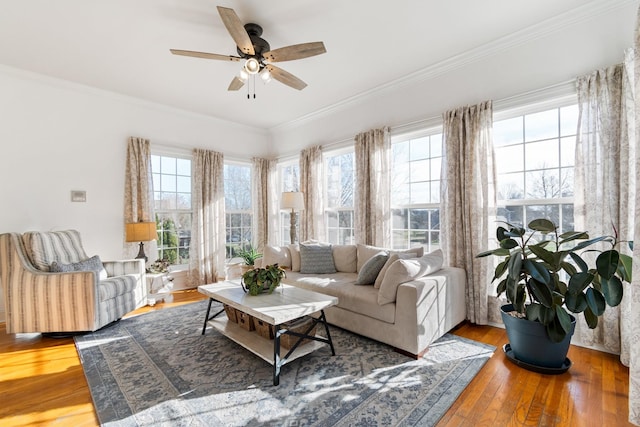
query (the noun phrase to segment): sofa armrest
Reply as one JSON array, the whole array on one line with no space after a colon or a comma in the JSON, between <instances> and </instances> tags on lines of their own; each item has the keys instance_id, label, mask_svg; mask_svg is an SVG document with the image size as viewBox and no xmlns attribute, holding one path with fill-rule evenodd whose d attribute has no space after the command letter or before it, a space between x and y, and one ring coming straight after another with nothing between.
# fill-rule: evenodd
<instances>
[{"instance_id":1,"label":"sofa armrest","mask_svg":"<svg viewBox=\"0 0 640 427\"><path fill-rule=\"evenodd\" d=\"M133 259L129 260L123 260L109 261L103 262L104 267L107 272L108 277L111 277L129 274L136 274L143 275L145 272L145 263L143 259Z\"/></svg>"}]
</instances>

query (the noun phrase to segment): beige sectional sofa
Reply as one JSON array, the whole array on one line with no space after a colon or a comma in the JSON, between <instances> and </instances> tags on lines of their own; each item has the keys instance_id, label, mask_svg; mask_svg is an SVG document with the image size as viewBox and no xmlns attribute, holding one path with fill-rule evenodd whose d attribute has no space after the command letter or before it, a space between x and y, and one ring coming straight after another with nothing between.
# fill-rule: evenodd
<instances>
[{"instance_id":1,"label":"beige sectional sofa","mask_svg":"<svg viewBox=\"0 0 640 427\"><path fill-rule=\"evenodd\" d=\"M464 269L442 266L442 253L438 251L424 255L422 248L395 251L364 245L347 245L307 244L265 247L263 257L257 261L257 267L277 263L287 270L287 276L282 282L338 297L338 305L325 310L328 322L340 327L387 344L401 352L416 357L423 354L430 344L465 319L465 289L466 275ZM311 259L310 248L321 245L325 254L324 261L316 265L304 261ZM326 251L330 250L331 261L327 260ZM377 272L383 262L382 271Z\"/></svg>"}]
</instances>

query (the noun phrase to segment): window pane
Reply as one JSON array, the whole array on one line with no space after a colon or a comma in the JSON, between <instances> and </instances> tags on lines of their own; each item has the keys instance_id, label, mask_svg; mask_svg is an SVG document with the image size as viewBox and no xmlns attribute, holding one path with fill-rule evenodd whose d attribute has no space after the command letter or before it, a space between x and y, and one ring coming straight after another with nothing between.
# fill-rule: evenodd
<instances>
[{"instance_id":1,"label":"window pane","mask_svg":"<svg viewBox=\"0 0 640 427\"><path fill-rule=\"evenodd\" d=\"M428 221L429 219L428 210L424 209L410 209L410 223L411 229L428 229Z\"/></svg>"},{"instance_id":2,"label":"window pane","mask_svg":"<svg viewBox=\"0 0 640 427\"><path fill-rule=\"evenodd\" d=\"M525 141L530 141L556 137L558 136L559 129L558 120L558 109L550 110L524 116L525 124Z\"/></svg>"},{"instance_id":3,"label":"window pane","mask_svg":"<svg viewBox=\"0 0 640 427\"><path fill-rule=\"evenodd\" d=\"M574 221L574 206L571 204L562 204L562 232L571 231L575 230Z\"/></svg>"},{"instance_id":4,"label":"window pane","mask_svg":"<svg viewBox=\"0 0 640 427\"><path fill-rule=\"evenodd\" d=\"M392 209L392 229L404 229L408 228L408 213L407 209Z\"/></svg>"},{"instance_id":5,"label":"window pane","mask_svg":"<svg viewBox=\"0 0 640 427\"><path fill-rule=\"evenodd\" d=\"M434 181L430 183L431 195L430 199L430 203L439 203L440 201L440 181Z\"/></svg>"},{"instance_id":6,"label":"window pane","mask_svg":"<svg viewBox=\"0 0 640 427\"><path fill-rule=\"evenodd\" d=\"M524 198L524 173L511 173L500 176L498 186L498 200L511 200Z\"/></svg>"},{"instance_id":7,"label":"window pane","mask_svg":"<svg viewBox=\"0 0 640 427\"><path fill-rule=\"evenodd\" d=\"M429 179L429 160L421 160L417 161L411 162L411 173L410 177L412 182L421 181L425 181Z\"/></svg>"},{"instance_id":8,"label":"window pane","mask_svg":"<svg viewBox=\"0 0 640 427\"><path fill-rule=\"evenodd\" d=\"M422 182L420 183L415 183L411 184L411 196L410 203L414 204L419 203L427 203L430 198L430 183L426 182Z\"/></svg>"},{"instance_id":9,"label":"window pane","mask_svg":"<svg viewBox=\"0 0 640 427\"><path fill-rule=\"evenodd\" d=\"M161 174L161 187L160 187L163 192L173 192L177 191L176 182L176 176L174 175L167 175L163 174L162 176Z\"/></svg>"},{"instance_id":10,"label":"window pane","mask_svg":"<svg viewBox=\"0 0 640 427\"><path fill-rule=\"evenodd\" d=\"M189 176L177 176L177 191L180 192L191 192L191 177Z\"/></svg>"},{"instance_id":11,"label":"window pane","mask_svg":"<svg viewBox=\"0 0 640 427\"><path fill-rule=\"evenodd\" d=\"M437 134L435 135L431 135L430 140L430 145L431 153L430 151L431 158L437 157L441 157L442 155L442 134Z\"/></svg>"},{"instance_id":12,"label":"window pane","mask_svg":"<svg viewBox=\"0 0 640 427\"><path fill-rule=\"evenodd\" d=\"M177 193L177 209L191 209L191 193Z\"/></svg>"},{"instance_id":13,"label":"window pane","mask_svg":"<svg viewBox=\"0 0 640 427\"><path fill-rule=\"evenodd\" d=\"M574 166L575 162L575 150L576 136L561 138L561 166Z\"/></svg>"},{"instance_id":14,"label":"window pane","mask_svg":"<svg viewBox=\"0 0 640 427\"><path fill-rule=\"evenodd\" d=\"M527 169L537 169L557 167L559 166L559 143L557 139L552 140L547 140L538 142L534 142L525 144L525 160L527 165Z\"/></svg>"},{"instance_id":15,"label":"window pane","mask_svg":"<svg viewBox=\"0 0 640 427\"><path fill-rule=\"evenodd\" d=\"M392 242L393 248L397 249L401 249L408 248L408 231L404 230L394 230L392 234Z\"/></svg>"},{"instance_id":16,"label":"window pane","mask_svg":"<svg viewBox=\"0 0 640 427\"><path fill-rule=\"evenodd\" d=\"M535 219L540 218L545 218L550 220L556 224L560 224L559 209L559 205L530 205L526 207L526 219L527 223Z\"/></svg>"},{"instance_id":17,"label":"window pane","mask_svg":"<svg viewBox=\"0 0 640 427\"><path fill-rule=\"evenodd\" d=\"M526 192L527 198L538 199L546 199L557 198L561 196L559 172L558 169L545 169L545 170L530 172L526 174Z\"/></svg>"},{"instance_id":18,"label":"window pane","mask_svg":"<svg viewBox=\"0 0 640 427\"><path fill-rule=\"evenodd\" d=\"M440 223L439 219L440 213L439 209L435 210L431 210L430 213L430 226L429 228L433 230L439 230L440 228Z\"/></svg>"},{"instance_id":19,"label":"window pane","mask_svg":"<svg viewBox=\"0 0 640 427\"><path fill-rule=\"evenodd\" d=\"M577 132L577 126L579 110L577 103L576 105L560 108L561 130L561 136L570 135L575 135Z\"/></svg>"},{"instance_id":20,"label":"window pane","mask_svg":"<svg viewBox=\"0 0 640 427\"><path fill-rule=\"evenodd\" d=\"M171 174L175 175L176 173L176 159L171 157L161 157L161 163L159 172L163 174Z\"/></svg>"},{"instance_id":21,"label":"window pane","mask_svg":"<svg viewBox=\"0 0 640 427\"><path fill-rule=\"evenodd\" d=\"M429 164L430 168L430 174L429 179L434 180L440 180L442 159L440 158L434 158L436 159L431 159Z\"/></svg>"},{"instance_id":22,"label":"window pane","mask_svg":"<svg viewBox=\"0 0 640 427\"><path fill-rule=\"evenodd\" d=\"M191 161L186 159L178 159L180 158L176 159L176 163L177 167L176 172L178 175L191 176Z\"/></svg>"},{"instance_id":23,"label":"window pane","mask_svg":"<svg viewBox=\"0 0 640 427\"><path fill-rule=\"evenodd\" d=\"M429 153L430 145L428 136L416 139L410 141L410 160L415 161L415 160L426 159L429 157Z\"/></svg>"},{"instance_id":24,"label":"window pane","mask_svg":"<svg viewBox=\"0 0 640 427\"><path fill-rule=\"evenodd\" d=\"M523 144L513 146L503 147L495 150L496 164L497 173L501 174L511 172L521 171L524 169L524 165Z\"/></svg>"},{"instance_id":25,"label":"window pane","mask_svg":"<svg viewBox=\"0 0 640 427\"><path fill-rule=\"evenodd\" d=\"M502 222L506 222L513 225L523 227L523 206L508 206L506 207L499 207L497 210L497 220Z\"/></svg>"},{"instance_id":26,"label":"window pane","mask_svg":"<svg viewBox=\"0 0 640 427\"><path fill-rule=\"evenodd\" d=\"M522 142L523 140L523 117L517 117L512 119L497 121L493 123L493 136L494 146L500 146Z\"/></svg>"}]
</instances>

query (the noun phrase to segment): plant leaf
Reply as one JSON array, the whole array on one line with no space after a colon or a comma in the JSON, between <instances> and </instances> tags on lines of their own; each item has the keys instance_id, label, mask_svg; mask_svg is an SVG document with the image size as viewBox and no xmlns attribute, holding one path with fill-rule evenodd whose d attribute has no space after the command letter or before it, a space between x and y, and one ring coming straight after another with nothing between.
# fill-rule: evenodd
<instances>
[{"instance_id":1,"label":"plant leaf","mask_svg":"<svg viewBox=\"0 0 640 427\"><path fill-rule=\"evenodd\" d=\"M579 313L585 311L588 307L586 299L583 293L574 294L568 293L565 296L565 305L569 311L575 313Z\"/></svg>"},{"instance_id":2,"label":"plant leaf","mask_svg":"<svg viewBox=\"0 0 640 427\"><path fill-rule=\"evenodd\" d=\"M590 329L595 329L593 328L597 327L598 321L598 317L591 311L589 307L587 307L584 312L584 317L587 324Z\"/></svg>"},{"instance_id":3,"label":"plant leaf","mask_svg":"<svg viewBox=\"0 0 640 427\"><path fill-rule=\"evenodd\" d=\"M619 253L615 250L610 250L602 252L597 258L596 263L597 271L600 276L606 279L610 279L615 273L617 271L619 259Z\"/></svg>"},{"instance_id":4,"label":"plant leaf","mask_svg":"<svg viewBox=\"0 0 640 427\"><path fill-rule=\"evenodd\" d=\"M561 245L576 240L588 239L589 238L588 233L584 232L571 231L562 234L559 236L562 240L558 243Z\"/></svg>"},{"instance_id":5,"label":"plant leaf","mask_svg":"<svg viewBox=\"0 0 640 427\"><path fill-rule=\"evenodd\" d=\"M518 247L518 243L513 239L511 238L507 238L500 241L500 247L504 249L512 249Z\"/></svg>"},{"instance_id":6,"label":"plant leaf","mask_svg":"<svg viewBox=\"0 0 640 427\"><path fill-rule=\"evenodd\" d=\"M508 263L508 259L506 259L506 260L500 263L496 266L494 274L494 279L493 277L492 282L503 276L506 271L507 271Z\"/></svg>"},{"instance_id":7,"label":"plant leaf","mask_svg":"<svg viewBox=\"0 0 640 427\"><path fill-rule=\"evenodd\" d=\"M508 268L509 273L509 277L513 280L518 281L519 279L522 267L522 258L519 253L515 254L510 258Z\"/></svg>"},{"instance_id":8,"label":"plant leaf","mask_svg":"<svg viewBox=\"0 0 640 427\"><path fill-rule=\"evenodd\" d=\"M540 304L536 303L530 303L526 308L526 315L528 320L542 322L541 307L542 307Z\"/></svg>"},{"instance_id":9,"label":"plant leaf","mask_svg":"<svg viewBox=\"0 0 640 427\"><path fill-rule=\"evenodd\" d=\"M578 244L574 247L573 246L572 251L578 251L587 247L595 243L605 240L609 240L612 238L609 236L601 236L596 238L585 241Z\"/></svg>"},{"instance_id":10,"label":"plant leaf","mask_svg":"<svg viewBox=\"0 0 640 427\"><path fill-rule=\"evenodd\" d=\"M604 312L606 307L606 303L603 295L598 291L592 288L588 288L585 295L587 302L588 308L597 316L601 316Z\"/></svg>"},{"instance_id":11,"label":"plant leaf","mask_svg":"<svg viewBox=\"0 0 640 427\"><path fill-rule=\"evenodd\" d=\"M539 245L530 245L529 248L533 254L534 254L539 258L547 263L552 266L555 266L556 262L553 253L547 250Z\"/></svg>"},{"instance_id":12,"label":"plant leaf","mask_svg":"<svg viewBox=\"0 0 640 427\"><path fill-rule=\"evenodd\" d=\"M556 306L555 309L556 313L556 317L565 332L565 333L569 333L571 330L571 319L569 315L564 308L560 306Z\"/></svg>"},{"instance_id":13,"label":"plant leaf","mask_svg":"<svg viewBox=\"0 0 640 427\"><path fill-rule=\"evenodd\" d=\"M547 308L551 308L553 305L553 297L552 292L548 285L540 282L534 279L529 281L529 288L531 292L534 299Z\"/></svg>"},{"instance_id":14,"label":"plant leaf","mask_svg":"<svg viewBox=\"0 0 640 427\"><path fill-rule=\"evenodd\" d=\"M555 224L551 221L547 219L542 218L536 219L532 221L528 224L528 228L532 230L538 231L542 233L547 233L554 232L557 228Z\"/></svg>"},{"instance_id":15,"label":"plant leaf","mask_svg":"<svg viewBox=\"0 0 640 427\"><path fill-rule=\"evenodd\" d=\"M618 267L618 272L622 280L631 283L632 279L632 269L633 259L631 256L624 254L619 254L620 260Z\"/></svg>"},{"instance_id":16,"label":"plant leaf","mask_svg":"<svg viewBox=\"0 0 640 427\"><path fill-rule=\"evenodd\" d=\"M606 302L609 306L614 307L620 304L623 297L623 286L621 280L617 276L613 276L609 279L601 278L601 286L604 297Z\"/></svg>"},{"instance_id":17,"label":"plant leaf","mask_svg":"<svg viewBox=\"0 0 640 427\"><path fill-rule=\"evenodd\" d=\"M498 241L501 241L508 237L504 234L508 231L503 227L501 226L497 228L496 233L496 237Z\"/></svg>"},{"instance_id":18,"label":"plant leaf","mask_svg":"<svg viewBox=\"0 0 640 427\"><path fill-rule=\"evenodd\" d=\"M549 272L544 266L539 263L531 261L530 259L525 259L523 265L524 269L531 275L531 277L539 282L549 285L551 278Z\"/></svg>"},{"instance_id":19,"label":"plant leaf","mask_svg":"<svg viewBox=\"0 0 640 427\"><path fill-rule=\"evenodd\" d=\"M561 342L565 337L566 333L557 318L553 321L546 325L546 330L548 336L552 342L557 343Z\"/></svg>"},{"instance_id":20,"label":"plant leaf","mask_svg":"<svg viewBox=\"0 0 640 427\"><path fill-rule=\"evenodd\" d=\"M567 262L562 262L560 266L569 276L570 278L573 274L574 276L577 272L577 271L573 265Z\"/></svg>"},{"instance_id":21,"label":"plant leaf","mask_svg":"<svg viewBox=\"0 0 640 427\"><path fill-rule=\"evenodd\" d=\"M588 272L581 272L571 276L569 281L568 292L572 294L579 294L583 292L585 288L587 288L594 278L594 275Z\"/></svg>"},{"instance_id":22,"label":"plant leaf","mask_svg":"<svg viewBox=\"0 0 640 427\"><path fill-rule=\"evenodd\" d=\"M582 272L587 272L589 268L585 261L576 253L572 252L569 252L569 254L572 259L578 266Z\"/></svg>"}]
</instances>

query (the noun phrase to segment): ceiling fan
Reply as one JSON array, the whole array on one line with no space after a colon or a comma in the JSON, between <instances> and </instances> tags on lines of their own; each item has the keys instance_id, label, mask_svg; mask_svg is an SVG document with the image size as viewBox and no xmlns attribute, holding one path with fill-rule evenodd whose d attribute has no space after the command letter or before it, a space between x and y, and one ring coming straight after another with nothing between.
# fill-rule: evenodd
<instances>
[{"instance_id":1,"label":"ceiling fan","mask_svg":"<svg viewBox=\"0 0 640 427\"><path fill-rule=\"evenodd\" d=\"M224 24L237 46L238 56L174 49L170 49L171 53L178 55L226 61L246 61L239 76L234 77L228 88L229 91L236 91L240 89L251 75L259 75L266 82L272 78L286 85L298 90L304 89L308 85L296 76L271 64L273 63L300 59L318 55L326 52L323 42L312 42L293 45L271 50L269 43L260 37L263 31L260 25L253 23L243 25L234 9L218 6L217 9Z\"/></svg>"}]
</instances>

